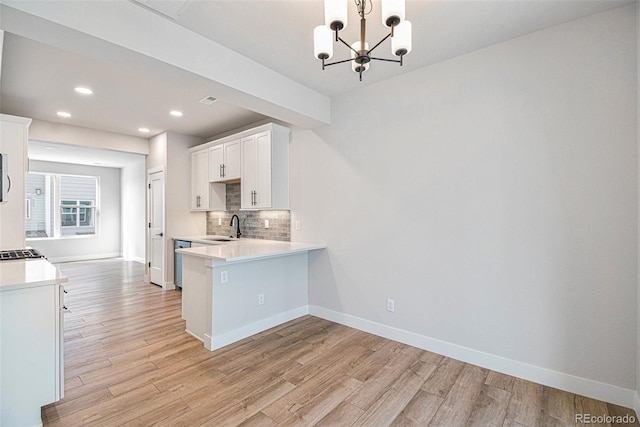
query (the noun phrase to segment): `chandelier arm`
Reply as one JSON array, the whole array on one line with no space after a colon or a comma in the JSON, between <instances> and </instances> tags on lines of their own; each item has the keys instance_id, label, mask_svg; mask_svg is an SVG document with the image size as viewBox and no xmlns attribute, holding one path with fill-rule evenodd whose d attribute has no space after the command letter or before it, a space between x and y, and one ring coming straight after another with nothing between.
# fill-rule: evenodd
<instances>
[{"instance_id":1,"label":"chandelier arm","mask_svg":"<svg viewBox=\"0 0 640 427\"><path fill-rule=\"evenodd\" d=\"M356 50L350 45L340 37L339 36L339 41L343 43L346 46L352 51L356 53L357 54L359 54L360 53Z\"/></svg>"},{"instance_id":2,"label":"chandelier arm","mask_svg":"<svg viewBox=\"0 0 640 427\"><path fill-rule=\"evenodd\" d=\"M388 34L388 35L381 40L372 48L366 53L369 55L370 55L373 50L376 49L376 48L390 37L391 37L391 33Z\"/></svg>"},{"instance_id":3,"label":"chandelier arm","mask_svg":"<svg viewBox=\"0 0 640 427\"><path fill-rule=\"evenodd\" d=\"M384 58L370 57L371 60L377 60L381 61L390 62L398 63L402 64L402 60L397 60Z\"/></svg>"},{"instance_id":4,"label":"chandelier arm","mask_svg":"<svg viewBox=\"0 0 640 427\"><path fill-rule=\"evenodd\" d=\"M343 60L330 63L325 63L324 65L325 67L328 66L339 64L347 62L350 62L354 60L355 59L345 59L347 60Z\"/></svg>"}]
</instances>

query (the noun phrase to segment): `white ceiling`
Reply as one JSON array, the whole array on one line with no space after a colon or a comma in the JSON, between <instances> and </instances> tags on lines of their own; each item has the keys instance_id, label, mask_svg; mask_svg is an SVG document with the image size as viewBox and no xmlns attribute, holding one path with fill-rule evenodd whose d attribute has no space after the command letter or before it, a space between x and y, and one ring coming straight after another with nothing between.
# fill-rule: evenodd
<instances>
[{"instance_id":1,"label":"white ceiling","mask_svg":"<svg viewBox=\"0 0 640 427\"><path fill-rule=\"evenodd\" d=\"M320 62L313 57L312 29L323 22L323 0L247 1L189 0L176 19L164 18L216 42L324 95L331 97L532 32L635 2L631 0L578 1L574 0L431 1L407 0L406 17L413 22L413 51L407 56L403 67L393 63L373 62L360 83L348 64L335 65L322 72ZM180 84L149 67L142 72L123 61L101 61L99 53L90 57L5 32L0 88L0 112L142 137L137 130L140 125L151 129L149 136L168 131L203 137L220 134L265 119L264 115L235 106L232 98L207 106L197 102L205 96L218 96L201 76L185 74ZM373 44L385 35L379 16L379 1L375 1L367 22L368 38ZM355 40L358 29L355 5L351 4L350 24L342 35L347 41ZM80 84L94 89L94 95L87 97L76 94L72 89ZM336 45L333 61L349 57L345 47ZM168 116L169 109L181 109L185 115L178 119ZM388 56L389 40L378 48L378 56ZM69 111L73 116L62 120L54 114L60 110ZM0 20L0 29L9 27L8 22ZM83 2L92 0L75 0L79 11ZM148 14L158 13L140 6Z\"/></svg>"}]
</instances>

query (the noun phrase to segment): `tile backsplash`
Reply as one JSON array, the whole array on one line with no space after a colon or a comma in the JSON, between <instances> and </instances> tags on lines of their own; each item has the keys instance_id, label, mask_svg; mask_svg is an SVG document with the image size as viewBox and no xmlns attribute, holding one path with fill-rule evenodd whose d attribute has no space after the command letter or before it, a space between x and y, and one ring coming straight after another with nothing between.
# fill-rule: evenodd
<instances>
[{"instance_id":1,"label":"tile backsplash","mask_svg":"<svg viewBox=\"0 0 640 427\"><path fill-rule=\"evenodd\" d=\"M226 212L207 212L207 234L213 235L236 236L236 224L234 220L234 226L229 226L231 219L234 214L240 218L240 230L244 238L290 241L290 211L240 211L241 202L240 197L240 183L226 184ZM269 228L265 230L265 220L269 220ZM218 224L220 218L221 225Z\"/></svg>"}]
</instances>

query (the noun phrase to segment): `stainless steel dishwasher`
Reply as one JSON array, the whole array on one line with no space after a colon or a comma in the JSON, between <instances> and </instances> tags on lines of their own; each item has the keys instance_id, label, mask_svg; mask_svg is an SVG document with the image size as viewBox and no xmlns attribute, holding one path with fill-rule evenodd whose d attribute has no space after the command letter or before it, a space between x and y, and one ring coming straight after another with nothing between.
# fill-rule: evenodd
<instances>
[{"instance_id":1,"label":"stainless steel dishwasher","mask_svg":"<svg viewBox=\"0 0 640 427\"><path fill-rule=\"evenodd\" d=\"M182 289L182 265L183 254L175 252L175 249L184 248L189 248L193 245L191 241L179 240L174 240L174 283L176 287Z\"/></svg>"}]
</instances>

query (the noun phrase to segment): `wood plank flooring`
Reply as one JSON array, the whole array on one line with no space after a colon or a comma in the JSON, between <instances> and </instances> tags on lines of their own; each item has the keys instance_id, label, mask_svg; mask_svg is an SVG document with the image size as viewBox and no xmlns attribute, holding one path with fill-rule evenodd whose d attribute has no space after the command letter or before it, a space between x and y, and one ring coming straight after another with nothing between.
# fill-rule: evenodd
<instances>
[{"instance_id":1,"label":"wood plank flooring","mask_svg":"<svg viewBox=\"0 0 640 427\"><path fill-rule=\"evenodd\" d=\"M167 291L143 281L144 265L118 260L59 264L59 268L68 276L65 323L65 398L42 409L44 426L201 426L546 426L582 425L575 422L576 414L588 413L594 416L636 416L632 410L554 389L464 363L311 316L306 316L214 352L207 351L201 343L184 331L185 325L181 317L181 291Z\"/></svg>"}]
</instances>

